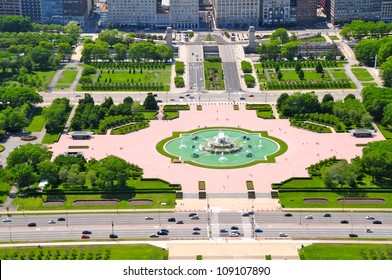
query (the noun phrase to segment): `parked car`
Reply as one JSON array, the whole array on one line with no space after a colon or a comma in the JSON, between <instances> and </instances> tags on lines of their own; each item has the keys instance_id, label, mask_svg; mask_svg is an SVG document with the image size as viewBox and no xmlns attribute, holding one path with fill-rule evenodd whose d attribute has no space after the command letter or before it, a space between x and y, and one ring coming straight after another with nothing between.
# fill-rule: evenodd
<instances>
[{"instance_id":1,"label":"parked car","mask_svg":"<svg viewBox=\"0 0 392 280\"><path fill-rule=\"evenodd\" d=\"M254 95L249 95L249 97L254 97Z\"/></svg>"},{"instance_id":2,"label":"parked car","mask_svg":"<svg viewBox=\"0 0 392 280\"><path fill-rule=\"evenodd\" d=\"M340 223L343 224L349 224L349 221L345 220L341 220Z\"/></svg>"},{"instance_id":3,"label":"parked car","mask_svg":"<svg viewBox=\"0 0 392 280\"><path fill-rule=\"evenodd\" d=\"M28 222L28 227L36 227L36 223L34 222L30 222L29 224Z\"/></svg>"},{"instance_id":4,"label":"parked car","mask_svg":"<svg viewBox=\"0 0 392 280\"><path fill-rule=\"evenodd\" d=\"M81 233L84 235L92 234L92 231L86 230L85 230Z\"/></svg>"},{"instance_id":5,"label":"parked car","mask_svg":"<svg viewBox=\"0 0 392 280\"><path fill-rule=\"evenodd\" d=\"M241 215L244 217L249 217L249 213L246 212Z\"/></svg>"},{"instance_id":6,"label":"parked car","mask_svg":"<svg viewBox=\"0 0 392 280\"><path fill-rule=\"evenodd\" d=\"M88 235L83 235L82 234L81 239L90 239L90 236Z\"/></svg>"}]
</instances>

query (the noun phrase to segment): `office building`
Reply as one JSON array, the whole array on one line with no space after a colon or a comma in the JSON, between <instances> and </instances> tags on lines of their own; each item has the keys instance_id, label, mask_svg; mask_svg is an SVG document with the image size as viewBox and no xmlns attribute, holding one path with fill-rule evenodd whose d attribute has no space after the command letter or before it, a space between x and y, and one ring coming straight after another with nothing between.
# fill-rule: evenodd
<instances>
[{"instance_id":1,"label":"office building","mask_svg":"<svg viewBox=\"0 0 392 280\"><path fill-rule=\"evenodd\" d=\"M81 27L84 27L86 19L87 19L91 11L92 7L92 1L90 0L63 0L63 4L64 22L65 24L69 22L70 21L77 21L79 22Z\"/></svg>"},{"instance_id":2,"label":"office building","mask_svg":"<svg viewBox=\"0 0 392 280\"><path fill-rule=\"evenodd\" d=\"M199 27L199 0L170 0L170 14L171 24L174 29L194 29Z\"/></svg>"},{"instance_id":3,"label":"office building","mask_svg":"<svg viewBox=\"0 0 392 280\"><path fill-rule=\"evenodd\" d=\"M41 13L42 15L41 6L41 0L20 0L20 11L22 16L28 16L31 20L32 21L37 23L41 23Z\"/></svg>"},{"instance_id":4,"label":"office building","mask_svg":"<svg viewBox=\"0 0 392 280\"><path fill-rule=\"evenodd\" d=\"M20 15L20 4L19 0L0 0L0 15Z\"/></svg>"},{"instance_id":5,"label":"office building","mask_svg":"<svg viewBox=\"0 0 392 280\"><path fill-rule=\"evenodd\" d=\"M260 6L260 0L235 0L237 1L229 0L212 0L212 3L214 11L216 24L219 27L236 28L241 27L254 26L258 26L259 22Z\"/></svg>"},{"instance_id":6,"label":"office building","mask_svg":"<svg viewBox=\"0 0 392 280\"><path fill-rule=\"evenodd\" d=\"M319 0L296 0L297 6L296 20L297 24L311 24L316 22L317 20L317 9L319 4Z\"/></svg>"},{"instance_id":7,"label":"office building","mask_svg":"<svg viewBox=\"0 0 392 280\"><path fill-rule=\"evenodd\" d=\"M384 0L382 1L381 16L381 20L388 23L392 22L392 0Z\"/></svg>"},{"instance_id":8,"label":"office building","mask_svg":"<svg viewBox=\"0 0 392 280\"><path fill-rule=\"evenodd\" d=\"M260 15L262 25L282 25L290 23L290 8L291 0L273 0L275 1L267 0L262 0L260 9L261 11ZM296 12L298 15L298 8Z\"/></svg>"},{"instance_id":9,"label":"office building","mask_svg":"<svg viewBox=\"0 0 392 280\"><path fill-rule=\"evenodd\" d=\"M350 22L357 19L367 21L377 21L381 20L381 12L382 0L330 0L330 15L331 23L336 24L341 24Z\"/></svg>"}]
</instances>

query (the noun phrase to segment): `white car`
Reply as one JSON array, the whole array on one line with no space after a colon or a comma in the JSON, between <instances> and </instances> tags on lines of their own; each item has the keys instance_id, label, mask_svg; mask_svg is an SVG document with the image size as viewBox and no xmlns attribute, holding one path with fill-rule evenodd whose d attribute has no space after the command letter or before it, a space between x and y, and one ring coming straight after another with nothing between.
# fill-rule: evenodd
<instances>
[{"instance_id":1,"label":"white car","mask_svg":"<svg viewBox=\"0 0 392 280\"><path fill-rule=\"evenodd\" d=\"M305 216L305 219L313 219L313 216L312 215L309 215Z\"/></svg>"},{"instance_id":2,"label":"white car","mask_svg":"<svg viewBox=\"0 0 392 280\"><path fill-rule=\"evenodd\" d=\"M280 232L279 237L287 237L289 236L285 233L281 233Z\"/></svg>"},{"instance_id":3,"label":"white car","mask_svg":"<svg viewBox=\"0 0 392 280\"><path fill-rule=\"evenodd\" d=\"M144 218L146 219L144 220L153 220L154 218L150 216L148 216Z\"/></svg>"},{"instance_id":4,"label":"white car","mask_svg":"<svg viewBox=\"0 0 392 280\"><path fill-rule=\"evenodd\" d=\"M366 219L369 220L373 220L376 219L372 216L366 216Z\"/></svg>"},{"instance_id":5,"label":"white car","mask_svg":"<svg viewBox=\"0 0 392 280\"><path fill-rule=\"evenodd\" d=\"M373 233L373 230L371 229L366 229L366 233Z\"/></svg>"},{"instance_id":6,"label":"white car","mask_svg":"<svg viewBox=\"0 0 392 280\"><path fill-rule=\"evenodd\" d=\"M56 221L54 220L50 220L49 219L48 224L56 224Z\"/></svg>"},{"instance_id":7,"label":"white car","mask_svg":"<svg viewBox=\"0 0 392 280\"><path fill-rule=\"evenodd\" d=\"M12 222L12 219L9 217L7 217L3 219L3 222Z\"/></svg>"},{"instance_id":8,"label":"white car","mask_svg":"<svg viewBox=\"0 0 392 280\"><path fill-rule=\"evenodd\" d=\"M190 218L193 220L199 220L199 216L197 215L195 215Z\"/></svg>"},{"instance_id":9,"label":"white car","mask_svg":"<svg viewBox=\"0 0 392 280\"><path fill-rule=\"evenodd\" d=\"M235 232L231 232L230 235L230 237L238 237L239 235L239 233Z\"/></svg>"}]
</instances>

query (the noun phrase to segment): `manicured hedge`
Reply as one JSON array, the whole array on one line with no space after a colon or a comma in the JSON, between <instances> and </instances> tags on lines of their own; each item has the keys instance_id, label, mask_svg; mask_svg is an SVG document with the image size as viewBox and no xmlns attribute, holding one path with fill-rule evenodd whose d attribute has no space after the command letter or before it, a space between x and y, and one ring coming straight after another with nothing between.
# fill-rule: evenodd
<instances>
[{"instance_id":1,"label":"manicured hedge","mask_svg":"<svg viewBox=\"0 0 392 280\"><path fill-rule=\"evenodd\" d=\"M181 76L176 76L174 79L174 81L176 88L181 88L185 87L185 83L183 77Z\"/></svg>"},{"instance_id":2,"label":"manicured hedge","mask_svg":"<svg viewBox=\"0 0 392 280\"><path fill-rule=\"evenodd\" d=\"M184 74L185 70L185 67L184 62L180 61L176 61L175 64L175 72L180 75Z\"/></svg>"},{"instance_id":3,"label":"manicured hedge","mask_svg":"<svg viewBox=\"0 0 392 280\"><path fill-rule=\"evenodd\" d=\"M252 73L252 66L250 62L246 61L241 61L241 67L243 72L246 73Z\"/></svg>"}]
</instances>

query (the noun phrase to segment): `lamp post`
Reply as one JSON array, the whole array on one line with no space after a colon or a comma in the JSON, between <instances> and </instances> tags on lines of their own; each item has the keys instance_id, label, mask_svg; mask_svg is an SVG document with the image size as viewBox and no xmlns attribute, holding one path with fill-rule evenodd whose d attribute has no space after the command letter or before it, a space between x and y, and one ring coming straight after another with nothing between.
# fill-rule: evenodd
<instances>
[{"instance_id":1,"label":"lamp post","mask_svg":"<svg viewBox=\"0 0 392 280\"><path fill-rule=\"evenodd\" d=\"M12 243L12 222L10 222L10 243Z\"/></svg>"},{"instance_id":2,"label":"lamp post","mask_svg":"<svg viewBox=\"0 0 392 280\"><path fill-rule=\"evenodd\" d=\"M112 229L112 234L114 234L114 224L113 219L111 223Z\"/></svg>"}]
</instances>

